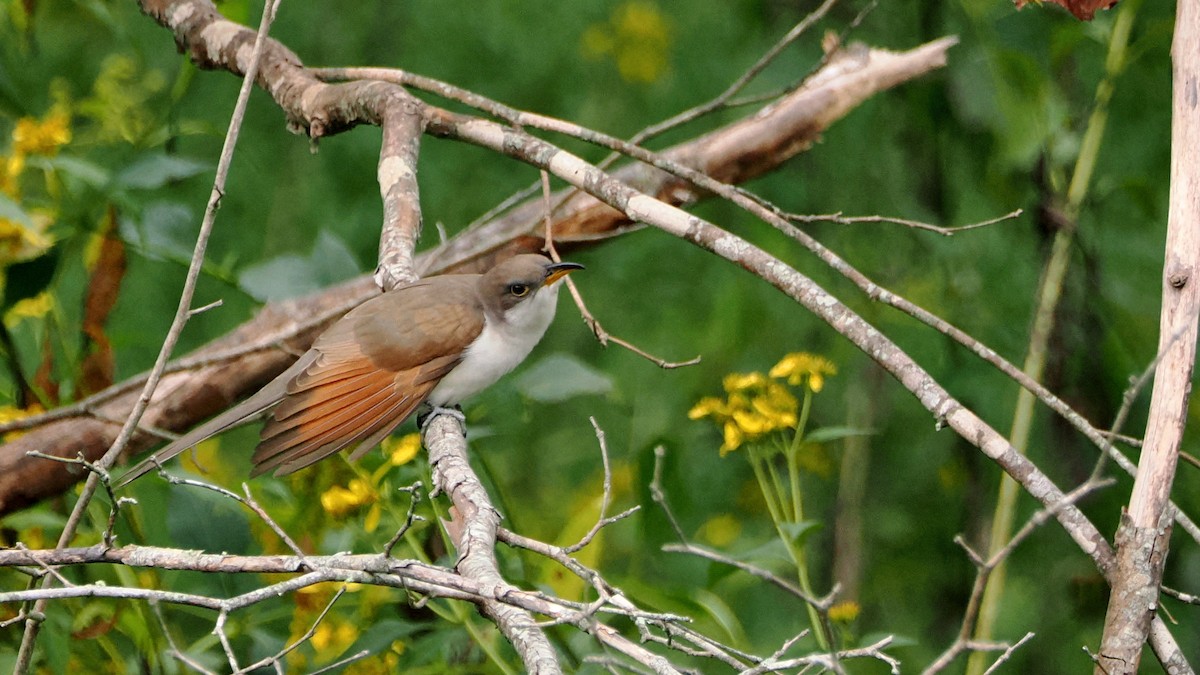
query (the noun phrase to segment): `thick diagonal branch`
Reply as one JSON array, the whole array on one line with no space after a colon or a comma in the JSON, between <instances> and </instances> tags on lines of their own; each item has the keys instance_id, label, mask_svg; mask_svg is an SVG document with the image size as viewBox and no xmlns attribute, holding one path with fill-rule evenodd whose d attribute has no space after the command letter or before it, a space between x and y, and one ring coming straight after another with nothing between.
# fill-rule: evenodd
<instances>
[{"instance_id":1,"label":"thick diagonal branch","mask_svg":"<svg viewBox=\"0 0 1200 675\"><path fill-rule=\"evenodd\" d=\"M783 103L770 106L774 114L756 114L705 135L706 142L689 141L666 151L736 183L781 164L789 155L769 152L769 148L802 149L855 105L881 91L942 66L951 41L940 40L907 52L853 52L847 59L835 59ZM302 299L268 305L255 318L186 359L196 363L209 356L222 358L195 371L169 370L143 420L146 425L171 430L188 429L254 391L283 371L331 320L377 291L369 279L363 278ZM134 402L133 379L107 390L0 448L0 516L61 492L81 478L62 464L27 457L29 449L63 457L96 459L115 437L116 428L104 418L123 418ZM400 87L375 81L331 86L311 77L293 53L268 39L258 82L278 100L295 127L318 136L351 127L350 121L389 124L387 119L370 113ZM535 199L500 218L464 232L416 259L421 275L486 267L496 258L540 248L541 199ZM172 30L199 66L237 71L245 29L223 19L206 0L145 1L142 8ZM621 230L629 222L627 217L585 193L572 199L554 215L555 238L563 252ZM616 172L623 182L639 190L684 205L705 195L664 172L637 164ZM739 154L730 151L738 146L723 141L722 129L758 139ZM144 449L156 441L150 434L136 434L130 442L131 450ZM392 153L381 151L380 172L385 176L394 175L385 158L407 156L402 152ZM420 214L396 217L396 222L415 223ZM371 102L338 101L365 95ZM385 196L385 222L389 222L389 201ZM364 111L360 117L347 117L352 110Z\"/></svg>"},{"instance_id":2,"label":"thick diagonal branch","mask_svg":"<svg viewBox=\"0 0 1200 675\"><path fill-rule=\"evenodd\" d=\"M817 283L750 242L715 225L630 188L577 157L529 135L494 124L442 111L441 118L427 121L431 133L460 138L534 164L601 199L633 221L644 222L701 247L744 268L780 290L834 328L889 372L932 413L938 424L948 426L998 464L1030 494L1047 508L1054 509L1055 517L1110 583L1114 580L1115 558L1112 547L1092 522L1074 505L1061 506L1065 494L1052 480L974 412L962 404L895 343ZM1185 658L1159 618L1154 617L1150 643L1166 669L1187 667Z\"/></svg>"}]
</instances>

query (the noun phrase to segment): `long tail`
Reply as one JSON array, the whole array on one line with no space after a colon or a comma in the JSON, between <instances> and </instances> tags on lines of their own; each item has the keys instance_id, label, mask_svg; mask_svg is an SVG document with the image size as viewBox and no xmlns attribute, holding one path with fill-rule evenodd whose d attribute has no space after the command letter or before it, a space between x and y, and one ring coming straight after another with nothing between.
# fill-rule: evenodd
<instances>
[{"instance_id":1,"label":"long tail","mask_svg":"<svg viewBox=\"0 0 1200 675\"><path fill-rule=\"evenodd\" d=\"M222 432L255 419L271 409L281 401L285 393L287 384L296 374L311 364L318 354L310 351L288 369L247 399L188 432L176 440L156 451L124 474L114 485L115 490L121 488L140 477L152 471L184 451Z\"/></svg>"}]
</instances>

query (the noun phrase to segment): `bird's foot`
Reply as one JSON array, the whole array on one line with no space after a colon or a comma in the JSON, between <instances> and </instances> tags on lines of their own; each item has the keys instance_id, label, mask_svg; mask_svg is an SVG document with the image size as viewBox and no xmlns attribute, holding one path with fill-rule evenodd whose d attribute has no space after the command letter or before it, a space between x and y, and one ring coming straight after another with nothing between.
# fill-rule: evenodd
<instances>
[{"instance_id":1,"label":"bird's foot","mask_svg":"<svg viewBox=\"0 0 1200 675\"><path fill-rule=\"evenodd\" d=\"M417 414L417 420L418 428L424 433L428 424L431 420L439 415L446 415L455 419L459 424L465 436L466 430L466 421L465 416L460 406L447 407L422 405Z\"/></svg>"}]
</instances>

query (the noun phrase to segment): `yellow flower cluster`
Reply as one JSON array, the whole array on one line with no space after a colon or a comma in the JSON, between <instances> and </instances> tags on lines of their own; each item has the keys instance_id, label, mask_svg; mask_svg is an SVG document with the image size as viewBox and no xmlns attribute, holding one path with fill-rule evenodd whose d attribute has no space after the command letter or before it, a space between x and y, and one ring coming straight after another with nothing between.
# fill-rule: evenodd
<instances>
[{"instance_id":1,"label":"yellow flower cluster","mask_svg":"<svg viewBox=\"0 0 1200 675\"><path fill-rule=\"evenodd\" d=\"M0 192L15 200L19 197L19 178L25 168L25 159L24 155L15 154L8 157L0 157Z\"/></svg>"},{"instance_id":2,"label":"yellow flower cluster","mask_svg":"<svg viewBox=\"0 0 1200 675\"><path fill-rule=\"evenodd\" d=\"M788 384L797 385L803 383L814 393L820 391L824 383L824 376L834 374L836 370L832 363L822 357L806 353L793 353L787 355L769 371L769 376L759 372L729 374L722 380L727 397L703 397L688 413L689 419L711 418L722 430L724 440L719 452L723 456L754 440L774 431L794 428L797 423L798 400L779 379L784 379Z\"/></svg>"},{"instance_id":3,"label":"yellow flower cluster","mask_svg":"<svg viewBox=\"0 0 1200 675\"><path fill-rule=\"evenodd\" d=\"M294 650L288 654L289 671L309 671L314 663L328 663L345 651L360 635L359 626L335 609L324 616L314 629L313 624L328 607L338 590L342 588L349 593L361 593L362 587L357 584L344 584L325 582L301 588L294 594L295 610L292 617L290 632L290 642L298 642L310 629L314 630L310 642L313 652L311 660L304 650Z\"/></svg>"},{"instance_id":4,"label":"yellow flower cluster","mask_svg":"<svg viewBox=\"0 0 1200 675\"><path fill-rule=\"evenodd\" d=\"M722 428L724 441L720 449L722 457L748 441L756 439L772 431L794 427L797 421L798 401L786 387L758 372L744 374L734 373L725 377L723 382L727 398L704 397L688 413L689 419L711 418Z\"/></svg>"},{"instance_id":5,"label":"yellow flower cluster","mask_svg":"<svg viewBox=\"0 0 1200 675\"><path fill-rule=\"evenodd\" d=\"M10 405L6 405L0 406L0 423L5 423L14 421L37 414L44 412L44 409L39 404L34 404L26 408L20 408ZM3 441L6 442L16 439L25 433L24 431L12 431L3 435Z\"/></svg>"},{"instance_id":6,"label":"yellow flower cluster","mask_svg":"<svg viewBox=\"0 0 1200 675\"><path fill-rule=\"evenodd\" d=\"M828 617L832 622L847 624L853 622L859 615L861 611L860 605L856 602L851 600L847 600L835 604L830 607L828 613Z\"/></svg>"},{"instance_id":7,"label":"yellow flower cluster","mask_svg":"<svg viewBox=\"0 0 1200 675\"><path fill-rule=\"evenodd\" d=\"M53 295L46 290L34 296L20 300L13 304L3 317L4 324L11 328L24 319L36 319L44 317L54 309L56 303ZM4 259L0 255L0 260Z\"/></svg>"},{"instance_id":8,"label":"yellow flower cluster","mask_svg":"<svg viewBox=\"0 0 1200 675\"><path fill-rule=\"evenodd\" d=\"M786 378L788 383L793 386L803 384L809 388L813 393L818 393L823 389L825 375L833 376L837 373L836 367L833 363L821 356L803 352L789 353L769 371L769 375L773 378Z\"/></svg>"},{"instance_id":9,"label":"yellow flower cluster","mask_svg":"<svg viewBox=\"0 0 1200 675\"><path fill-rule=\"evenodd\" d=\"M70 115L64 110L52 110L42 121L28 117L19 119L12 133L13 144L12 149L14 156L40 155L49 156L55 155L61 147L69 143L72 137L70 126Z\"/></svg>"},{"instance_id":10,"label":"yellow flower cluster","mask_svg":"<svg viewBox=\"0 0 1200 675\"><path fill-rule=\"evenodd\" d=\"M0 155L0 194L20 203L21 195L21 177L25 170L27 157L34 155L54 156L60 148L71 141L70 116L63 107L57 106L42 119L27 117L18 120L11 134L11 147L9 156ZM36 257L46 251L53 243L53 239L46 233L54 218L47 210L30 210L26 216L16 219L0 216L0 265L7 265Z\"/></svg>"},{"instance_id":11,"label":"yellow flower cluster","mask_svg":"<svg viewBox=\"0 0 1200 675\"><path fill-rule=\"evenodd\" d=\"M419 433L410 433L398 438L390 436L382 442L382 450L391 466L401 466L413 460L421 449L421 438Z\"/></svg>"},{"instance_id":12,"label":"yellow flower cluster","mask_svg":"<svg viewBox=\"0 0 1200 675\"><path fill-rule=\"evenodd\" d=\"M53 219L43 213L33 213L30 225L26 225L11 219L0 216L0 266L32 259L46 251L53 243L53 237L46 233Z\"/></svg>"},{"instance_id":13,"label":"yellow flower cluster","mask_svg":"<svg viewBox=\"0 0 1200 675\"><path fill-rule=\"evenodd\" d=\"M351 479L348 486L335 485L321 494L320 501L323 508L326 512L335 518L342 518L356 511L363 506L377 502L378 494L374 487L364 480L359 478Z\"/></svg>"},{"instance_id":14,"label":"yellow flower cluster","mask_svg":"<svg viewBox=\"0 0 1200 675\"><path fill-rule=\"evenodd\" d=\"M584 32L581 39L583 53L590 58L612 57L622 78L628 82L650 83L659 79L667 70L667 59L671 41L670 28L665 16L655 3L642 0L629 0L614 9L607 23L594 24Z\"/></svg>"},{"instance_id":15,"label":"yellow flower cluster","mask_svg":"<svg viewBox=\"0 0 1200 675\"><path fill-rule=\"evenodd\" d=\"M19 197L19 178L25 169L27 157L33 155L54 156L60 148L71 141L70 114L59 105L40 120L30 117L25 117L18 120L11 134L12 145L10 155L6 157L0 156L0 191L15 200Z\"/></svg>"},{"instance_id":16,"label":"yellow flower cluster","mask_svg":"<svg viewBox=\"0 0 1200 675\"><path fill-rule=\"evenodd\" d=\"M329 661L349 647L359 635L359 631L355 624L340 618L328 617L316 627L311 639L311 643L318 656L318 661Z\"/></svg>"}]
</instances>

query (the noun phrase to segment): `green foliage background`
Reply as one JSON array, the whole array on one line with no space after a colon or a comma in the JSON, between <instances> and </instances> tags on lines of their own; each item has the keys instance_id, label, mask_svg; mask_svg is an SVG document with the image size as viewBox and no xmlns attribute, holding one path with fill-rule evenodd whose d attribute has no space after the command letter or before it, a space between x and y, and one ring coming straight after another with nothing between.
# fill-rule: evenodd
<instances>
[{"instance_id":1,"label":"green foliage background","mask_svg":"<svg viewBox=\"0 0 1200 675\"><path fill-rule=\"evenodd\" d=\"M949 430L937 431L927 411L835 333L764 284L693 247L648 229L576 256L589 269L576 277L593 311L609 330L671 360L703 355L700 366L665 372L621 349L600 349L564 300L557 323L525 367L467 405L473 451L512 530L569 544L592 524L600 491L600 460L588 415L605 429L616 472L617 509L642 503L642 512L606 531L583 557L645 606L696 616L698 629L743 648L765 654L808 624L802 606L743 575L658 550L674 536L647 493L656 445L666 447L665 487L688 535L732 554L746 554L773 537L747 463L736 453L720 459L716 430L685 415L699 397L718 393L724 373L766 370L788 351L819 352L840 366L814 403L815 424L838 427L869 398L876 408L868 466L839 467L840 442L813 450L817 469L804 478L809 517L824 524L806 540L816 587L829 588L838 470L868 471L860 616L844 629L854 644L891 632L908 669L926 664L955 638L974 571L952 538L961 532L982 548L999 479L999 469ZM1038 223L1039 206L1062 201L1104 65L1113 12L1084 25L1051 6L1018 12L1007 1L899 2L874 6L850 38L901 50L950 33L961 37L946 69L873 98L829 130L819 145L749 187L793 212L891 215L956 226L1024 208L1020 219L947 238L894 225L813 223L808 230L878 282L952 321L1017 363L1023 360L1034 296L1051 235ZM0 13L0 140L24 117L43 117L57 100L72 110L72 142L31 171L42 172L23 206L53 208L55 245L41 266L8 269L6 306L47 287L57 309L39 318L9 321L15 348L8 361L32 375L49 335L60 390L69 399L84 355L80 330L88 245L113 207L130 266L108 326L120 379L149 367L170 321L239 81L227 73L198 72L176 53L171 36L125 1L5 0ZM598 3L569 0L481 3L460 7L414 0L355 4L284 2L273 34L310 65L390 65L433 76L518 106L624 136L718 93L817 3L761 0ZM1128 380L1154 356L1170 150L1170 42L1174 7L1168 3L1125 0L1122 11L1136 11L1128 68L1117 80L1094 180L1083 208L1047 377L1050 387L1101 427L1113 418ZM375 178L379 131L366 127L311 145L284 130L283 117L265 93L254 93L196 303L225 303L188 323L180 354L249 319L264 298L297 295L373 269L381 210ZM1062 531L1051 523L1015 553L997 638L1012 640L1035 631L1006 672L1079 672L1089 666L1080 646L1096 648L1107 595L1101 576ZM310 644L291 665L302 669L364 647L391 652L355 668L403 667L410 673L495 670L484 649L513 664L515 658L473 610L436 603L414 610L384 591L357 590L334 608L342 629L323 651ZM703 204L699 213L760 243L847 300L998 430L1009 427L1017 387L947 339L867 299L785 238L724 204ZM73 601L53 605L39 658L51 673L76 665L175 671L156 621L145 604ZM321 509L319 491L375 471L377 456L356 467L334 459L291 480L257 479L252 487L313 552L377 551L402 518L407 498L384 492L380 527L365 533L366 508L337 520ZM121 541L250 553L279 549L263 528L229 505L148 478L131 490L142 505L120 528ZM427 138L419 167L428 246L438 222L452 233L537 176L535 171L477 149ZM1063 487L1086 479L1097 451L1059 421L1039 410L1030 456ZM233 639L246 659L275 652L313 607L286 600L233 617ZM820 59L820 30L842 31L864 7L846 1L751 88L762 92L796 81ZM219 652L206 611L164 608L176 639L215 668ZM254 431L242 429L202 452L219 483L235 487L244 475ZM3 520L4 537L52 541L68 507L58 501ZM560 571L536 558L503 552L513 582L579 593ZM224 596L251 589L263 580L164 573L158 583ZM1176 536L1165 581L1193 593L1200 566L1196 543ZM1125 477L1084 509L1109 534L1131 484ZM1200 610L1165 599L1187 653L1200 655ZM1197 471L1182 464L1174 496L1192 514L1200 513ZM154 582L146 572L95 569L72 574L116 583ZM587 637L559 627L559 647L578 658L596 650ZM256 25L259 4L233 0L219 6L230 19ZM716 115L655 142L658 148L745 113ZM432 559L444 554L428 524L407 540ZM395 488L422 476L418 460L375 485ZM20 407L12 374L0 374L0 402ZM1149 393L1141 394L1127 431L1140 435ZM577 388L557 386L562 367L588 374ZM17 645L19 629L7 628L0 645ZM593 160L603 152L562 141ZM0 646L0 670L11 665L10 649ZM883 672L878 665L855 664L853 672Z\"/></svg>"}]
</instances>

